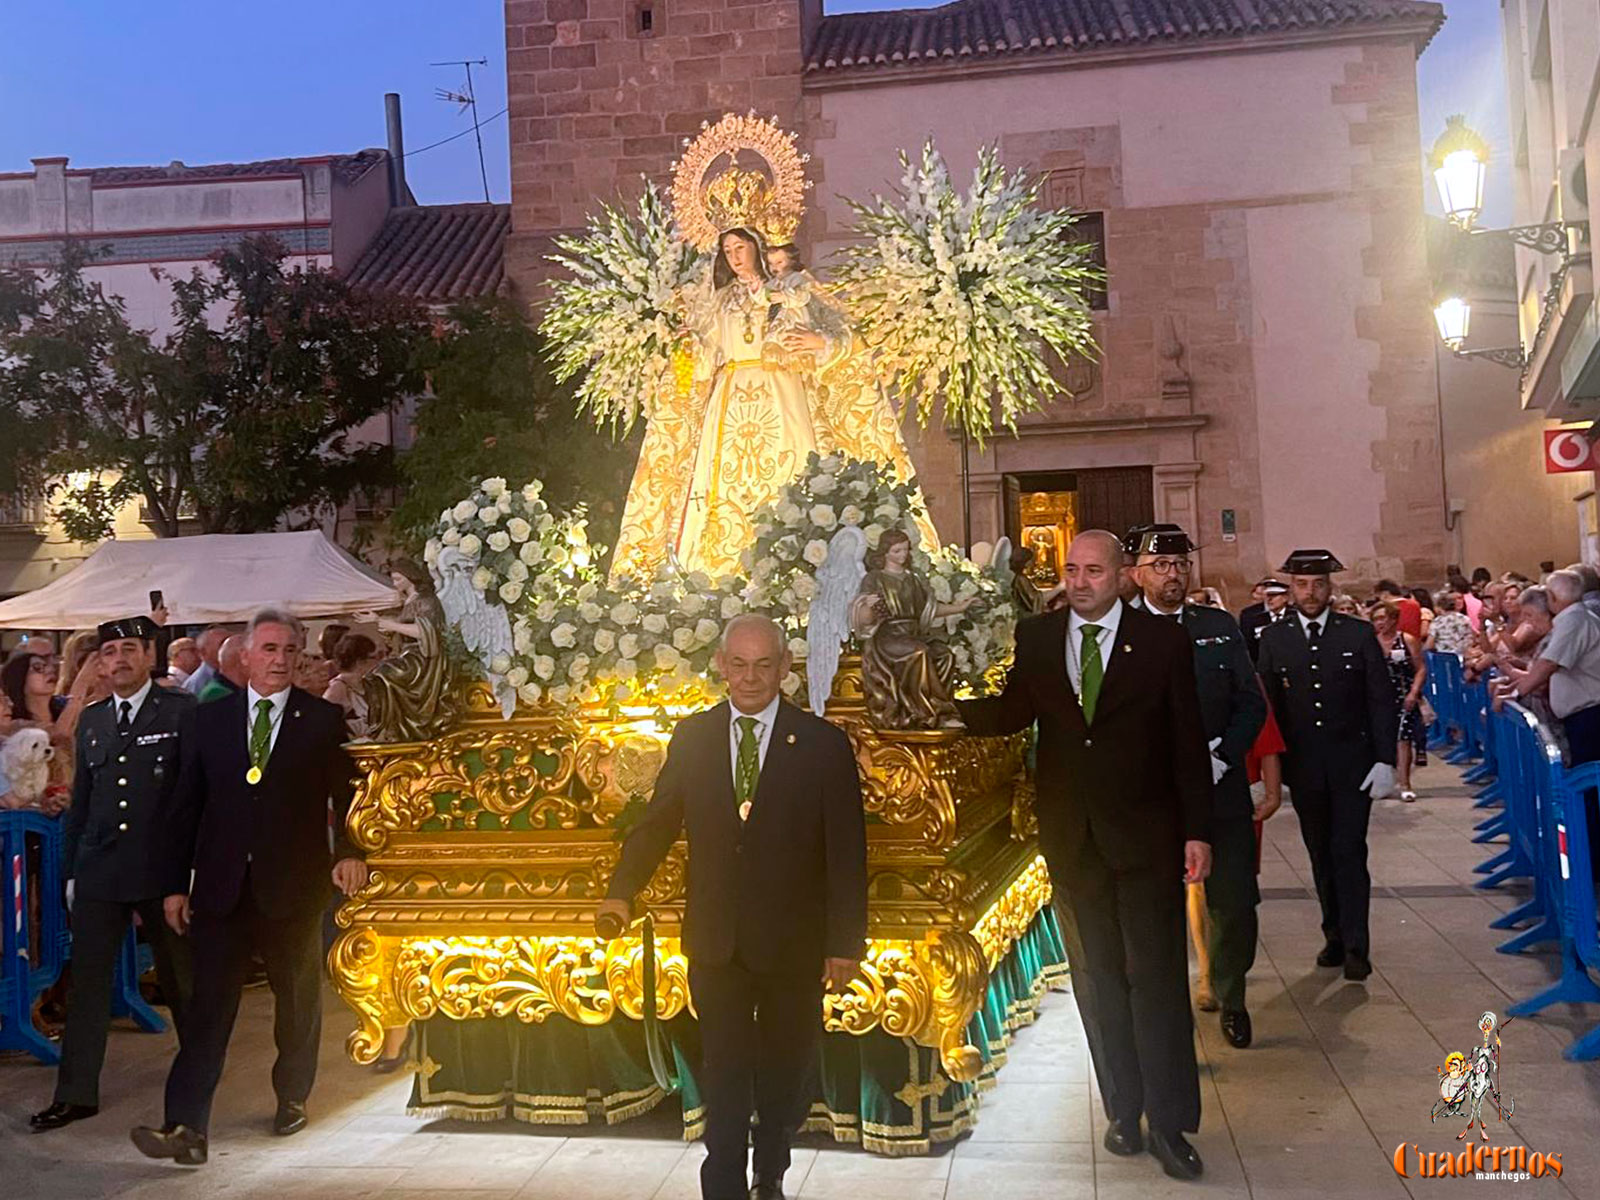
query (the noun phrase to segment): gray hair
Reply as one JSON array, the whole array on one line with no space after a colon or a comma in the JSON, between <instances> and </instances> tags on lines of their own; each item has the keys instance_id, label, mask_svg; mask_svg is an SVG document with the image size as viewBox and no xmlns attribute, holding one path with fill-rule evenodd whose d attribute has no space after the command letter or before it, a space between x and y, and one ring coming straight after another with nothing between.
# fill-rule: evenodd
<instances>
[{"instance_id":1,"label":"gray hair","mask_svg":"<svg viewBox=\"0 0 1600 1200\"><path fill-rule=\"evenodd\" d=\"M1551 597L1565 604L1569 604L1578 601L1582 596L1584 589L1583 579L1577 572L1570 570L1557 570L1548 576L1544 586Z\"/></svg>"},{"instance_id":2,"label":"gray hair","mask_svg":"<svg viewBox=\"0 0 1600 1200\"><path fill-rule=\"evenodd\" d=\"M1583 584L1584 593L1600 590L1600 573L1586 563L1578 562L1570 565L1565 569L1579 576Z\"/></svg>"},{"instance_id":3,"label":"gray hair","mask_svg":"<svg viewBox=\"0 0 1600 1200\"><path fill-rule=\"evenodd\" d=\"M1447 613L1459 611L1460 603L1455 592L1447 588L1436 592L1433 596L1433 607L1437 613Z\"/></svg>"},{"instance_id":4,"label":"gray hair","mask_svg":"<svg viewBox=\"0 0 1600 1200\"><path fill-rule=\"evenodd\" d=\"M782 654L787 648L787 639L782 628L777 622L762 614L746 612L735 616L724 626L719 643L719 649L725 653L732 638L738 631L747 628L759 628L767 632L776 651Z\"/></svg>"},{"instance_id":5,"label":"gray hair","mask_svg":"<svg viewBox=\"0 0 1600 1200\"><path fill-rule=\"evenodd\" d=\"M290 628L301 646L306 644L305 626L298 618L284 610L269 606L257 610L250 619L245 629L244 638L246 647L253 647L254 633L263 625L278 625Z\"/></svg>"},{"instance_id":6,"label":"gray hair","mask_svg":"<svg viewBox=\"0 0 1600 1200\"><path fill-rule=\"evenodd\" d=\"M1519 597L1520 604L1525 608L1531 607L1547 615L1550 613L1549 594L1546 586L1534 585L1522 590Z\"/></svg>"}]
</instances>

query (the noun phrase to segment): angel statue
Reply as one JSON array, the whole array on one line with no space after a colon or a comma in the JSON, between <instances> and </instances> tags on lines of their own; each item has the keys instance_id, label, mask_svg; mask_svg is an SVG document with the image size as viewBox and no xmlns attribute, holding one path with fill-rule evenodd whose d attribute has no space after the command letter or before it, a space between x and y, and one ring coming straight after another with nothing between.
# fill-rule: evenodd
<instances>
[{"instance_id":1,"label":"angel statue","mask_svg":"<svg viewBox=\"0 0 1600 1200\"><path fill-rule=\"evenodd\" d=\"M806 671L810 709L818 717L824 716L839 663L841 647L852 634L851 609L866 573L864 562L867 550L866 534L858 526L844 525L830 539L827 556L816 572L817 590L808 612Z\"/></svg>"},{"instance_id":2,"label":"angel statue","mask_svg":"<svg viewBox=\"0 0 1600 1200\"><path fill-rule=\"evenodd\" d=\"M964 612L979 599L975 594L945 605L936 601L928 583L911 565L912 537L901 529L890 529L881 536L877 550L864 554L865 570L848 609L848 625L862 641L862 672L868 717L877 728L906 730L957 729L963 727L953 700L956 664L954 654L942 637L941 621ZM837 534L818 578L819 596L829 590L823 585L839 538ZM840 547L844 554L855 553L849 542ZM846 567L833 567L843 575Z\"/></svg>"},{"instance_id":3,"label":"angel statue","mask_svg":"<svg viewBox=\"0 0 1600 1200\"><path fill-rule=\"evenodd\" d=\"M363 688L368 704L368 724L373 741L427 741L447 720L449 671L441 639L446 620L429 573L412 560L401 558L389 563L390 574L402 601L399 619L376 618L380 630L410 639L398 653L391 655L365 678ZM368 620L371 614L357 614L359 619Z\"/></svg>"}]
</instances>

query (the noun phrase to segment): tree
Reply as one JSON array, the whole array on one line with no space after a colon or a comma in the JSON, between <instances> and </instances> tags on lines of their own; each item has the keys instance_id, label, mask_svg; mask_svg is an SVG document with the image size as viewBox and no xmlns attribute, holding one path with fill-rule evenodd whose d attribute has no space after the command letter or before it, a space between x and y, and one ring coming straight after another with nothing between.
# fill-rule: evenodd
<instances>
[{"instance_id":1,"label":"tree","mask_svg":"<svg viewBox=\"0 0 1600 1200\"><path fill-rule=\"evenodd\" d=\"M618 443L576 410L572 388L556 384L546 360L546 342L510 300L498 299L457 305L425 358L431 390L418 406L414 419L415 441L399 462L406 494L390 519L398 539L416 549L428 537L441 511L471 492L481 478L501 476L516 484L535 477L544 481L546 501L558 512L586 502L591 516L590 535L603 544L613 543L638 447L638 437Z\"/></svg>"},{"instance_id":2,"label":"tree","mask_svg":"<svg viewBox=\"0 0 1600 1200\"><path fill-rule=\"evenodd\" d=\"M46 272L16 270L0 273L0 430L12 435L0 458L0 484L51 489L68 536L89 542L108 535L117 509L138 497L159 536L176 536L182 519L194 518L203 532L250 532L274 528L287 513L311 520L317 511L393 482L390 447L355 443L352 431L421 388L418 351L430 331L426 312L407 300L356 290L322 269L289 267L283 247L272 239L247 239L186 279L172 279L174 331L159 344L127 323L123 303L83 273L91 258L80 244L70 244L57 265Z\"/></svg>"}]
</instances>

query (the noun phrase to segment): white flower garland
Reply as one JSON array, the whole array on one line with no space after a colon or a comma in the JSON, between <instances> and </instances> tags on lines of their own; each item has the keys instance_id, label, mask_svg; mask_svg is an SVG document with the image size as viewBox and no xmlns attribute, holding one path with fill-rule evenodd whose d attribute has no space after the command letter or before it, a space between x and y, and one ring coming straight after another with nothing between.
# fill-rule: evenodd
<instances>
[{"instance_id":1,"label":"white flower garland","mask_svg":"<svg viewBox=\"0 0 1600 1200\"><path fill-rule=\"evenodd\" d=\"M704 273L708 260L675 235L669 203L654 183L648 181L633 214L604 204L582 236L557 238L562 253L550 257L570 273L552 284L553 298L540 327L552 345L554 371L559 381L584 373L576 397L579 408L591 411L598 426L609 423L618 435L626 434L641 414L648 418L657 403L671 396L678 386L675 354L684 332L681 293Z\"/></svg>"},{"instance_id":2,"label":"white flower garland","mask_svg":"<svg viewBox=\"0 0 1600 1200\"><path fill-rule=\"evenodd\" d=\"M901 151L902 184L895 200L876 195L870 205L849 201L857 217L850 244L839 253L836 275L863 338L877 353L881 373L896 396L914 409L923 426L941 399L945 423L966 428L981 443L996 427L991 402L997 407L999 424L1014 432L1016 419L1064 391L1046 355L1093 357L1096 353L1087 293L1105 277L1090 261L1090 248L1070 238L1074 214L1037 208L1039 181L1002 167L995 146L982 148L971 186L963 196L954 191L945 162L929 140L916 161Z\"/></svg>"}]
</instances>

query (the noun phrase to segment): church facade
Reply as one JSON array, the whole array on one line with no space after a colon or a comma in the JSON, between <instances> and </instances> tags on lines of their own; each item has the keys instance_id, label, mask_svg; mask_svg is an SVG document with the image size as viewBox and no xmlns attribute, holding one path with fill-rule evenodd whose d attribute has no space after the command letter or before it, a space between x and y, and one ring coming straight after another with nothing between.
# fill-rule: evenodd
<instances>
[{"instance_id":1,"label":"church facade","mask_svg":"<svg viewBox=\"0 0 1600 1200\"><path fill-rule=\"evenodd\" d=\"M812 203L801 233L805 255L821 275L850 225L844 200L894 188L898 153L932 137L960 179L985 143L997 142L1005 162L1043 175L1043 202L1073 207L1108 269L1106 292L1094 298L1100 358L1063 364L1063 392L1011 434L966 447L942 430L907 431L920 477L944 540L960 541L967 502L975 541L1007 534L1057 556L1077 529L1177 520L1202 542L1200 582L1225 585L1232 601L1296 545L1328 546L1359 578L1439 579L1448 554L1418 125L1415 63L1444 18L1439 4L1408 0L1220 0L1204 6L1173 0L1090 7L1058 0L961 0L937 9L824 16L819 0L509 0L506 7L513 196L506 271L536 304L551 237L580 227L597 199L635 192L640 174L664 180L685 139L724 112L754 109L797 131L811 157Z\"/></svg>"}]
</instances>

